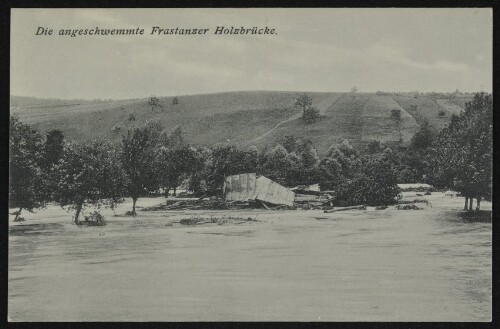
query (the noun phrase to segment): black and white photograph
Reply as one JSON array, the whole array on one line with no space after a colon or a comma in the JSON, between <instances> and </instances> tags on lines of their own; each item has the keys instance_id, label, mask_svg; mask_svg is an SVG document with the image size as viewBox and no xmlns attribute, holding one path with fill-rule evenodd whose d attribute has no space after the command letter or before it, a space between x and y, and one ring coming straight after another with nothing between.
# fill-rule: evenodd
<instances>
[{"instance_id":1,"label":"black and white photograph","mask_svg":"<svg viewBox=\"0 0 500 329\"><path fill-rule=\"evenodd\" d=\"M492 322L493 8L457 8L12 8L10 12L10 89L8 147L8 322Z\"/></svg>"}]
</instances>

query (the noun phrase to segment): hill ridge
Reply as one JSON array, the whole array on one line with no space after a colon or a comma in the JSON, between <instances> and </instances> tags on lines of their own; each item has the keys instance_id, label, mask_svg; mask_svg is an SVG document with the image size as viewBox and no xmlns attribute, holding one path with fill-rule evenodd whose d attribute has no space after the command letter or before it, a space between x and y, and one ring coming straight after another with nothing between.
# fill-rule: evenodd
<instances>
[{"instance_id":1,"label":"hill ridge","mask_svg":"<svg viewBox=\"0 0 500 329\"><path fill-rule=\"evenodd\" d=\"M21 120L34 125L43 132L53 129L61 129L68 139L97 138L119 140L124 131L150 120L158 120L168 131L179 125L184 132L186 141L194 145L211 145L228 141L260 147L272 146L283 139L285 135L311 139L320 152L327 150L332 144L342 138L349 139L353 144L361 146L372 140L379 140L383 142L397 142L398 128L390 115L391 108L399 108L403 115L402 133L406 143L425 120L439 130L449 122L451 115L445 107L459 102L441 101L442 105L430 96L394 95L383 95L374 93L316 92L306 93L313 99L313 105L321 111L321 118L316 123L306 124L300 118L300 112L294 106L296 97L303 92L291 91L230 91L218 93L177 96L168 96L159 98L164 110L152 109L148 104L149 98L114 101L81 103L40 107L35 108L28 106L11 106L11 113L18 115ZM178 105L172 101L174 97L178 99Z\"/></svg>"}]
</instances>

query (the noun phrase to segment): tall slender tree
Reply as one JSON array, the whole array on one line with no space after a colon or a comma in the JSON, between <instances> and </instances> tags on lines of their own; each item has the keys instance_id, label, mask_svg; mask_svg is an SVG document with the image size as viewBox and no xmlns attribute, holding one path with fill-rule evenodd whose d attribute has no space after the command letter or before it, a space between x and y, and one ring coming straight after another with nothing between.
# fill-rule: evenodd
<instances>
[{"instance_id":1,"label":"tall slender tree","mask_svg":"<svg viewBox=\"0 0 500 329\"><path fill-rule=\"evenodd\" d=\"M127 191L133 202L132 211L132 215L136 217L136 203L139 197L143 196L159 188L160 183L159 172L157 168L157 154L159 138L162 130L161 125L157 122L147 122L144 126L135 128L129 131L123 136L121 145L122 147L122 163L127 179Z\"/></svg>"}]
</instances>

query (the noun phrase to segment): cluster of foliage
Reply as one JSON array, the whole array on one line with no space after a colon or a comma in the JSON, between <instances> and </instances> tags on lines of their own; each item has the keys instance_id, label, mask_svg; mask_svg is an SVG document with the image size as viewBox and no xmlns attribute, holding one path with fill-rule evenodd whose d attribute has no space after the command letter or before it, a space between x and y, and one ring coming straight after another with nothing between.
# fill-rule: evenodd
<instances>
[{"instance_id":1,"label":"cluster of foliage","mask_svg":"<svg viewBox=\"0 0 500 329\"><path fill-rule=\"evenodd\" d=\"M429 178L435 185L440 186L452 187L471 201L469 207L466 200L465 209L471 210L473 197L477 199L477 209L479 209L481 198L491 200L492 180L492 155L493 126L492 119L493 108L492 95L480 93L475 95L472 101L466 104L464 111L459 115L452 116L451 123L439 133L429 153Z\"/></svg>"},{"instance_id":2,"label":"cluster of foliage","mask_svg":"<svg viewBox=\"0 0 500 329\"><path fill-rule=\"evenodd\" d=\"M163 188L177 187L180 175L193 173L196 169L201 171L200 165L203 161L198 158L196 152L182 141L182 131L178 127L170 135L164 133L162 127L157 122L148 122L144 126L135 128L124 134L119 145L99 140L91 140L75 142L65 142L61 131L55 130L48 132L45 141L37 131L30 126L21 122L15 117L11 117L10 134L10 182L9 199L10 207L18 207L15 220L17 220L22 210L32 211L45 206L47 202L56 202L63 207L76 210L74 220L78 225L82 211L87 205L114 207L124 196L131 197L133 201L133 208L131 213L135 216L135 205L138 198Z\"/></svg>"}]
</instances>

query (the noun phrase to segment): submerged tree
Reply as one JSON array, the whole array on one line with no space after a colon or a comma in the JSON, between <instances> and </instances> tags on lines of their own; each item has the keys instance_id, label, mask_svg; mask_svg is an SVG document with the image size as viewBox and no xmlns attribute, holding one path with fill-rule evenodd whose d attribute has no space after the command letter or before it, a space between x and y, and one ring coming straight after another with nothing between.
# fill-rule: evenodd
<instances>
[{"instance_id":1,"label":"submerged tree","mask_svg":"<svg viewBox=\"0 0 500 329\"><path fill-rule=\"evenodd\" d=\"M121 146L122 147L121 160L127 180L127 188L128 196L132 197L133 202L132 211L132 215L136 216L136 203L138 198L158 189L160 181L159 178L159 172L157 166L157 152L159 139L162 129L159 123L155 122L147 122L144 126L135 128L129 131L123 136Z\"/></svg>"},{"instance_id":2,"label":"submerged tree","mask_svg":"<svg viewBox=\"0 0 500 329\"><path fill-rule=\"evenodd\" d=\"M79 217L83 208L88 204L96 206L107 205L113 207L119 200L123 193L124 183L124 174L120 164L118 150L109 143L103 141L93 140L94 141L74 142L69 144L65 149L58 164L54 168L58 179L56 188L54 192L54 198L62 207L67 206L76 210L74 222L79 225Z\"/></svg>"},{"instance_id":3,"label":"submerged tree","mask_svg":"<svg viewBox=\"0 0 500 329\"><path fill-rule=\"evenodd\" d=\"M14 221L18 221L22 210L27 210L31 212L37 208L43 207L45 203L44 180L42 168L43 164L43 145L42 138L38 132L30 126L21 122L17 117L10 117L10 124L9 149L10 147L9 166L9 207L18 207L19 209L15 214Z\"/></svg>"}]
</instances>

